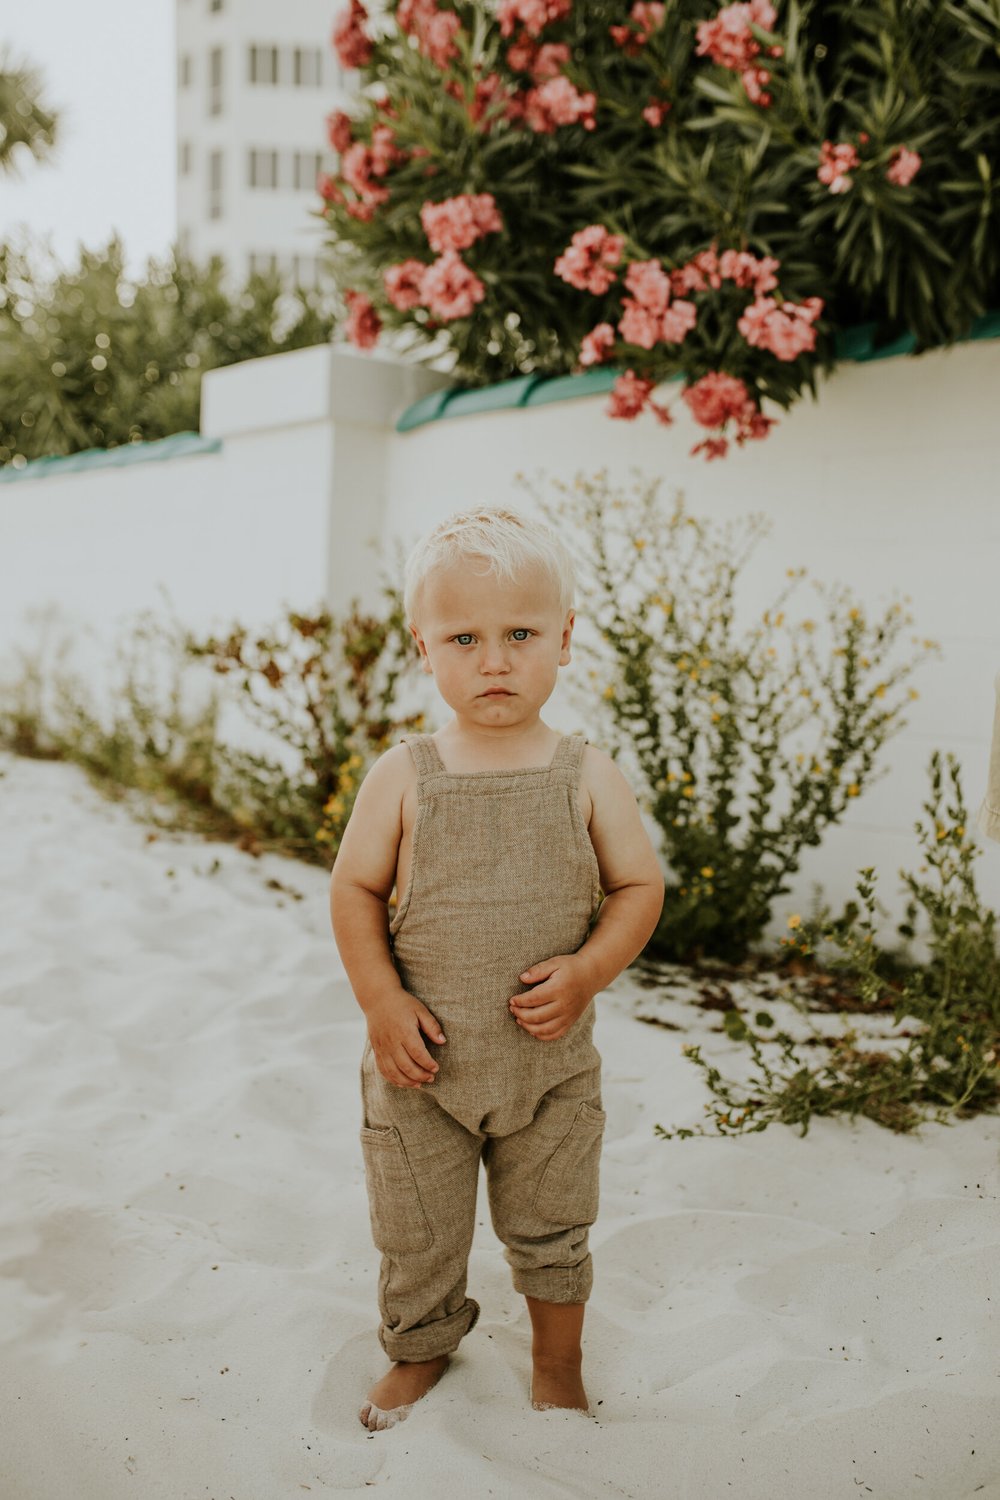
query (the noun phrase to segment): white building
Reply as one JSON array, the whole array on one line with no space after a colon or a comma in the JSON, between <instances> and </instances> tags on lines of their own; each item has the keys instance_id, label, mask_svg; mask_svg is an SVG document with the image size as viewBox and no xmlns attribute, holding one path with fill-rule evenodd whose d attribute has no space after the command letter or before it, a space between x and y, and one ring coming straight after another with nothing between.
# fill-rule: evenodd
<instances>
[{"instance_id":1,"label":"white building","mask_svg":"<svg viewBox=\"0 0 1000 1500\"><path fill-rule=\"evenodd\" d=\"M284 0L280 6L261 0L176 0L177 92L177 235L181 250L201 261L216 253L223 256L237 283L253 271L274 268L305 285L325 284L320 262L326 226L310 213L323 207L315 186L319 171L331 171L335 158L327 140L325 117L334 107L347 107L355 76L342 71L329 40L337 7L326 0Z\"/></svg>"}]
</instances>

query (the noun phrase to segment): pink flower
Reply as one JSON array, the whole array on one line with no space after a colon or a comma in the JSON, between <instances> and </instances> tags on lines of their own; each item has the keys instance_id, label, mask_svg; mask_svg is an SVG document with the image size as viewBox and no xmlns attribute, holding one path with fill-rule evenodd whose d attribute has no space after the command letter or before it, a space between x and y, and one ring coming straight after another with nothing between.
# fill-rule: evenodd
<instances>
[{"instance_id":1,"label":"pink flower","mask_svg":"<svg viewBox=\"0 0 1000 1500\"><path fill-rule=\"evenodd\" d=\"M407 310L423 304L422 282L427 267L419 260L412 258L401 263L388 267L383 274L383 282L388 299L392 305L401 310Z\"/></svg>"},{"instance_id":2,"label":"pink flower","mask_svg":"<svg viewBox=\"0 0 1000 1500\"><path fill-rule=\"evenodd\" d=\"M344 179L365 202L372 204L384 203L389 197L389 190L372 182L371 177L374 167L374 159L372 150L360 142L356 142L347 149L341 160L341 173Z\"/></svg>"},{"instance_id":3,"label":"pink flower","mask_svg":"<svg viewBox=\"0 0 1000 1500\"><path fill-rule=\"evenodd\" d=\"M601 322L584 337L581 343L578 363L582 368L603 363L613 347L615 340L614 329L609 322Z\"/></svg>"},{"instance_id":4,"label":"pink flower","mask_svg":"<svg viewBox=\"0 0 1000 1500\"><path fill-rule=\"evenodd\" d=\"M672 102L653 98L642 110L643 117L651 127L657 128L661 126L667 113L672 107Z\"/></svg>"},{"instance_id":5,"label":"pink flower","mask_svg":"<svg viewBox=\"0 0 1000 1500\"><path fill-rule=\"evenodd\" d=\"M359 349L370 349L377 342L382 326L381 320L370 299L366 295L349 289L344 295L349 311L346 330L348 339Z\"/></svg>"},{"instance_id":6,"label":"pink flower","mask_svg":"<svg viewBox=\"0 0 1000 1500\"><path fill-rule=\"evenodd\" d=\"M564 18L570 12L571 0L500 0L497 14L500 21L502 35L508 38L512 33L519 22L530 36L537 37L547 25Z\"/></svg>"},{"instance_id":7,"label":"pink flower","mask_svg":"<svg viewBox=\"0 0 1000 1500\"><path fill-rule=\"evenodd\" d=\"M664 425L670 425L672 418L670 411L651 400L651 394L656 382L651 379L642 378L629 368L615 380L606 410L609 416L616 419L633 420L648 407Z\"/></svg>"},{"instance_id":8,"label":"pink flower","mask_svg":"<svg viewBox=\"0 0 1000 1500\"><path fill-rule=\"evenodd\" d=\"M654 0L636 0L631 9L628 25L614 25L608 28L613 41L629 55L635 55L647 42L652 32L662 26L666 9L665 5Z\"/></svg>"},{"instance_id":9,"label":"pink flower","mask_svg":"<svg viewBox=\"0 0 1000 1500\"><path fill-rule=\"evenodd\" d=\"M718 262L720 275L725 279L730 279L740 288L753 288L756 294L760 295L776 287L777 280L773 273L781 263L775 258L768 256L758 259L748 252L730 249L723 252Z\"/></svg>"},{"instance_id":10,"label":"pink flower","mask_svg":"<svg viewBox=\"0 0 1000 1500\"><path fill-rule=\"evenodd\" d=\"M835 144L828 140L824 140L820 147L821 163L817 171L817 175L820 181L829 185L829 190L833 195L847 191L852 184L852 180L847 174L860 165L860 159L854 145L850 143Z\"/></svg>"},{"instance_id":11,"label":"pink flower","mask_svg":"<svg viewBox=\"0 0 1000 1500\"><path fill-rule=\"evenodd\" d=\"M670 278L665 274L659 261L652 260L643 262L634 262L629 265L624 279L626 287L633 295L639 305L658 315L665 311L669 303L671 293Z\"/></svg>"},{"instance_id":12,"label":"pink flower","mask_svg":"<svg viewBox=\"0 0 1000 1500\"><path fill-rule=\"evenodd\" d=\"M815 329L811 326L823 308L823 299L814 296L799 305L786 300L779 306L772 297L759 298L744 311L736 326L751 346L765 348L784 361L794 360L800 353L815 349Z\"/></svg>"},{"instance_id":13,"label":"pink flower","mask_svg":"<svg viewBox=\"0 0 1000 1500\"><path fill-rule=\"evenodd\" d=\"M397 147L390 127L384 124L373 127L370 151L371 174L379 177L384 176L393 165L406 158L406 153Z\"/></svg>"},{"instance_id":14,"label":"pink flower","mask_svg":"<svg viewBox=\"0 0 1000 1500\"><path fill-rule=\"evenodd\" d=\"M629 298L624 298L624 314L618 324L618 331L625 341L649 350L659 340L661 332L661 319L659 315Z\"/></svg>"},{"instance_id":15,"label":"pink flower","mask_svg":"<svg viewBox=\"0 0 1000 1500\"><path fill-rule=\"evenodd\" d=\"M486 116L490 116L482 126L483 133L488 133L492 126L500 116L500 109L494 110L494 106L504 100L506 92L505 84L498 73L492 72L476 82L473 100L469 107L469 116L472 123L478 125Z\"/></svg>"},{"instance_id":16,"label":"pink flower","mask_svg":"<svg viewBox=\"0 0 1000 1500\"><path fill-rule=\"evenodd\" d=\"M332 36L332 44L342 67L349 69L363 67L370 62L374 45L363 27L369 16L361 0L350 0L348 9L340 13L334 25Z\"/></svg>"},{"instance_id":17,"label":"pink flower","mask_svg":"<svg viewBox=\"0 0 1000 1500\"><path fill-rule=\"evenodd\" d=\"M617 278L612 268L620 263L625 241L623 236L611 234L601 225L593 224L573 234L569 247L554 262L555 273L571 285L598 295L605 293Z\"/></svg>"},{"instance_id":18,"label":"pink flower","mask_svg":"<svg viewBox=\"0 0 1000 1500\"><path fill-rule=\"evenodd\" d=\"M707 437L690 449L689 456L695 456L703 450L707 461L725 456L728 450L728 439L721 437Z\"/></svg>"},{"instance_id":19,"label":"pink flower","mask_svg":"<svg viewBox=\"0 0 1000 1500\"><path fill-rule=\"evenodd\" d=\"M492 193L484 193L473 195L461 195L435 203L425 202L421 209L421 222L431 247L436 251L459 250L468 248L487 233L502 231L504 226Z\"/></svg>"},{"instance_id":20,"label":"pink flower","mask_svg":"<svg viewBox=\"0 0 1000 1500\"><path fill-rule=\"evenodd\" d=\"M421 287L423 300L435 317L443 321L469 316L475 305L485 297L485 286L472 270L463 263L454 249L448 249L424 271Z\"/></svg>"},{"instance_id":21,"label":"pink flower","mask_svg":"<svg viewBox=\"0 0 1000 1500\"><path fill-rule=\"evenodd\" d=\"M373 218L376 206L374 202L361 200L345 204L345 212L350 216L361 222L368 222Z\"/></svg>"},{"instance_id":22,"label":"pink flower","mask_svg":"<svg viewBox=\"0 0 1000 1500\"><path fill-rule=\"evenodd\" d=\"M712 372L686 389L682 394L696 420L703 425L722 427L728 422L733 422L735 440L740 447L748 440L765 438L776 420L763 415L741 380L718 372ZM690 451L691 457L703 451L707 460L724 457L728 449L728 439L721 434L701 440Z\"/></svg>"},{"instance_id":23,"label":"pink flower","mask_svg":"<svg viewBox=\"0 0 1000 1500\"><path fill-rule=\"evenodd\" d=\"M662 316L661 325L661 337L665 342L680 343L695 326L697 318L697 310L692 302L684 300L675 300Z\"/></svg>"},{"instance_id":24,"label":"pink flower","mask_svg":"<svg viewBox=\"0 0 1000 1500\"><path fill-rule=\"evenodd\" d=\"M329 142L332 148L341 154L346 151L353 141L352 127L354 123L351 117L344 111L335 108L326 118L328 137Z\"/></svg>"},{"instance_id":25,"label":"pink flower","mask_svg":"<svg viewBox=\"0 0 1000 1500\"><path fill-rule=\"evenodd\" d=\"M317 176L316 185L316 191L325 201L340 204L345 201L345 196L341 188L332 177L325 173L321 173Z\"/></svg>"},{"instance_id":26,"label":"pink flower","mask_svg":"<svg viewBox=\"0 0 1000 1500\"><path fill-rule=\"evenodd\" d=\"M440 67L445 68L451 60L459 55L458 49L454 42L454 37L461 29L460 19L454 11L440 11L435 0L400 0L396 14L398 24L403 31L416 38L420 52Z\"/></svg>"},{"instance_id":27,"label":"pink flower","mask_svg":"<svg viewBox=\"0 0 1000 1500\"><path fill-rule=\"evenodd\" d=\"M750 31L750 22L770 32L776 19L776 10L769 0L749 0L749 3L735 3L723 8L714 20L700 22L696 29L697 43L695 56L708 55L712 61L731 70L741 72L749 67L762 48Z\"/></svg>"},{"instance_id":28,"label":"pink flower","mask_svg":"<svg viewBox=\"0 0 1000 1500\"><path fill-rule=\"evenodd\" d=\"M740 417L750 399L744 382L740 379L721 372L710 372L684 389L682 397L698 423L707 427L719 427L732 417Z\"/></svg>"},{"instance_id":29,"label":"pink flower","mask_svg":"<svg viewBox=\"0 0 1000 1500\"><path fill-rule=\"evenodd\" d=\"M764 86L769 82L771 74L766 69L759 67L742 70L741 77L747 96L752 103L757 103L764 109L773 103L773 97L770 93L765 91Z\"/></svg>"},{"instance_id":30,"label":"pink flower","mask_svg":"<svg viewBox=\"0 0 1000 1500\"><path fill-rule=\"evenodd\" d=\"M596 96L592 91L581 95L565 75L559 75L540 86L528 90L525 96L525 117L529 127L537 133L553 133L557 126L579 123L589 130L595 129L594 111L596 107Z\"/></svg>"},{"instance_id":31,"label":"pink flower","mask_svg":"<svg viewBox=\"0 0 1000 1500\"><path fill-rule=\"evenodd\" d=\"M910 150L903 146L897 146L894 151L886 175L887 179L895 185L904 186L909 185L922 163L922 159L919 153Z\"/></svg>"},{"instance_id":32,"label":"pink flower","mask_svg":"<svg viewBox=\"0 0 1000 1500\"><path fill-rule=\"evenodd\" d=\"M531 76L536 83L542 83L559 75L563 67L569 62L571 54L569 46L563 43L546 43L539 47L530 66Z\"/></svg>"}]
</instances>

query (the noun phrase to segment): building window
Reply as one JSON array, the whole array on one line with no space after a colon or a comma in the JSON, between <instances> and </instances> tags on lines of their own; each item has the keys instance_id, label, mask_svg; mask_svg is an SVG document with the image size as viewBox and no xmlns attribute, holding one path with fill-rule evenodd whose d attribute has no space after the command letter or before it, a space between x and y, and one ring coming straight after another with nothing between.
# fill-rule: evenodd
<instances>
[{"instance_id":1,"label":"building window","mask_svg":"<svg viewBox=\"0 0 1000 1500\"><path fill-rule=\"evenodd\" d=\"M180 175L188 175L192 172L193 156L193 149L191 141L183 141L179 143L178 152L178 170Z\"/></svg>"},{"instance_id":2,"label":"building window","mask_svg":"<svg viewBox=\"0 0 1000 1500\"><path fill-rule=\"evenodd\" d=\"M321 49L294 47L292 57L292 83L298 87L319 87L321 83Z\"/></svg>"},{"instance_id":3,"label":"building window","mask_svg":"<svg viewBox=\"0 0 1000 1500\"><path fill-rule=\"evenodd\" d=\"M222 113L223 57L223 48L212 48L210 55L210 74L208 111L209 115L217 115Z\"/></svg>"},{"instance_id":4,"label":"building window","mask_svg":"<svg viewBox=\"0 0 1000 1500\"><path fill-rule=\"evenodd\" d=\"M248 187L253 188L265 188L274 189L279 186L278 169L278 151L271 150L250 149L248 153Z\"/></svg>"},{"instance_id":5,"label":"building window","mask_svg":"<svg viewBox=\"0 0 1000 1500\"><path fill-rule=\"evenodd\" d=\"M277 84L279 80L279 49L275 46L268 46L253 44L248 49L248 81L252 84Z\"/></svg>"},{"instance_id":6,"label":"building window","mask_svg":"<svg viewBox=\"0 0 1000 1500\"><path fill-rule=\"evenodd\" d=\"M213 219L222 218L223 164L223 154L221 150L213 150L210 154L209 160L208 205L208 218Z\"/></svg>"},{"instance_id":7,"label":"building window","mask_svg":"<svg viewBox=\"0 0 1000 1500\"><path fill-rule=\"evenodd\" d=\"M292 185L295 190L313 190L319 175L323 168L323 158L322 153L305 152L294 152L293 158Z\"/></svg>"},{"instance_id":8,"label":"building window","mask_svg":"<svg viewBox=\"0 0 1000 1500\"><path fill-rule=\"evenodd\" d=\"M190 55L185 53L178 56L178 84L179 88L186 88L191 85L192 77L192 59Z\"/></svg>"}]
</instances>

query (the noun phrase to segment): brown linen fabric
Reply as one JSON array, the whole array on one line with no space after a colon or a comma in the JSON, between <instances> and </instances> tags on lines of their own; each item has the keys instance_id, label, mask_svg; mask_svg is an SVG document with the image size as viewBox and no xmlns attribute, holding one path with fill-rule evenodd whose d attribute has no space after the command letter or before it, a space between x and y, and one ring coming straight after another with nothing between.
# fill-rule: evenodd
<instances>
[{"instance_id":1,"label":"brown linen fabric","mask_svg":"<svg viewBox=\"0 0 1000 1500\"><path fill-rule=\"evenodd\" d=\"M360 1067L363 1119L361 1130L373 1239L382 1256L379 1279L380 1343L391 1359L420 1360L453 1350L478 1319L480 1305L466 1295L467 1262L474 1226L480 1159L484 1162L493 1228L503 1242L515 1289L548 1302L586 1302L593 1287L587 1228L597 1217L599 1166L605 1116L601 1103L601 1058L593 1042L593 1001L562 1038L543 1042L520 1028L508 1008L510 998L529 989L517 976L534 963L578 949L586 939L601 899L598 863L576 799L585 738L563 735L550 766L458 773L446 772L431 735L405 736L417 771L417 807L408 887L388 928L392 958L405 988L425 1003L442 1025L446 1043L424 1041L440 1068L433 1082L418 1089L394 1086L379 1073L368 1041Z\"/></svg>"}]
</instances>

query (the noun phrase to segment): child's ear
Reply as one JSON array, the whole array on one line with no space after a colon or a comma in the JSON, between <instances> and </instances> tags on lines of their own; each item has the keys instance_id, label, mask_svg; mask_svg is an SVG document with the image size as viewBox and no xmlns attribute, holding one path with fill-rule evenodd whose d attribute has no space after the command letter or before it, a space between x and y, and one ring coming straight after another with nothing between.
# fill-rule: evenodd
<instances>
[{"instance_id":1,"label":"child's ear","mask_svg":"<svg viewBox=\"0 0 1000 1500\"><path fill-rule=\"evenodd\" d=\"M571 660L570 647L573 626L575 621L575 613L572 609L568 611L562 633L561 642L560 665L568 664Z\"/></svg>"},{"instance_id":2,"label":"child's ear","mask_svg":"<svg viewBox=\"0 0 1000 1500\"><path fill-rule=\"evenodd\" d=\"M427 653L425 644L420 634L418 629L413 623L409 623L408 628L414 639L420 653L421 659L421 668L426 674L430 674L432 670Z\"/></svg>"}]
</instances>

